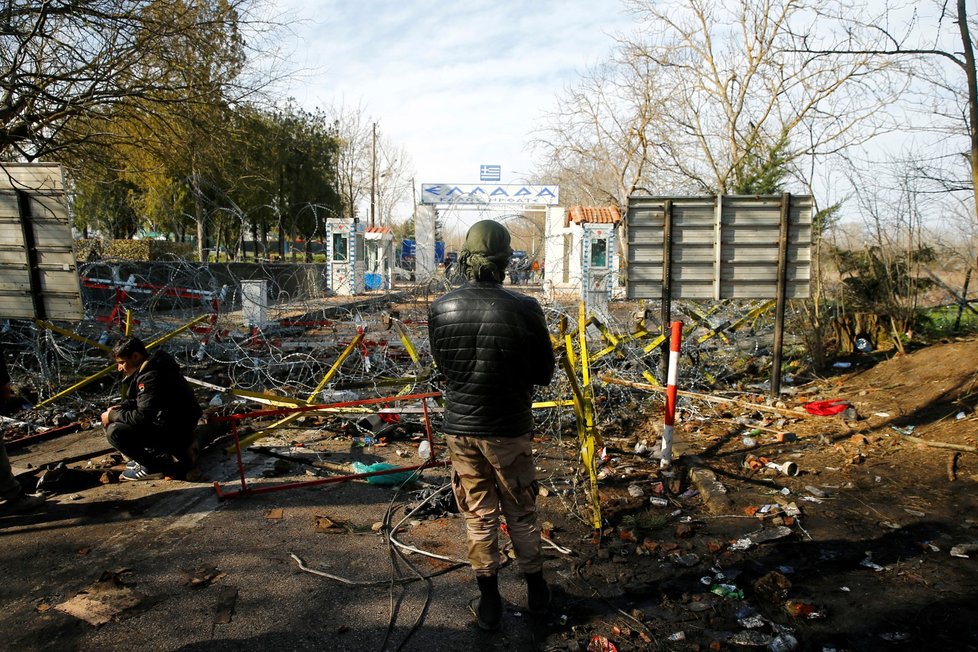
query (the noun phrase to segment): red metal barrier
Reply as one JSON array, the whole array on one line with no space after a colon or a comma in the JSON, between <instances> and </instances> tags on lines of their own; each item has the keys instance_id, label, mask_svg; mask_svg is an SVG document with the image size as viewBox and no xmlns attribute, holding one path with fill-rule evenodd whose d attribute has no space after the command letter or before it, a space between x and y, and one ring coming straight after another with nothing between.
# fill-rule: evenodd
<instances>
[{"instance_id":1,"label":"red metal barrier","mask_svg":"<svg viewBox=\"0 0 978 652\"><path fill-rule=\"evenodd\" d=\"M418 470L440 466L447 466L449 462L436 462L432 432L426 399L441 397L439 392L423 393L399 396L392 396L299 407L270 409L217 417L218 421L231 423L241 487L235 491L223 491L218 481L214 482L215 491L220 499L240 497L252 494L265 493L303 487L307 487ZM428 460L419 465L394 468L371 472L274 485L264 485L257 487L250 487L246 479L238 433L238 425L242 420L270 416L278 416L302 412L318 411L330 408L339 408L409 401L410 400L421 400L427 439L431 452Z\"/></svg>"}]
</instances>

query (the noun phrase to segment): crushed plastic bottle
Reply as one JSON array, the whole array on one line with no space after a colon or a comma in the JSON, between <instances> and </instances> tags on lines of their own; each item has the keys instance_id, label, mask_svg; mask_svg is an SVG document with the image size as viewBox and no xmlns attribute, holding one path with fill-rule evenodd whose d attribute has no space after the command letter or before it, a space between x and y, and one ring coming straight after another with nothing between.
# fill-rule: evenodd
<instances>
[{"instance_id":1,"label":"crushed plastic bottle","mask_svg":"<svg viewBox=\"0 0 978 652\"><path fill-rule=\"evenodd\" d=\"M730 584L715 584L710 588L710 592L721 597L741 600L744 599L744 593L734 585Z\"/></svg>"},{"instance_id":2,"label":"crushed plastic bottle","mask_svg":"<svg viewBox=\"0 0 978 652\"><path fill-rule=\"evenodd\" d=\"M431 455L431 449L429 441L427 439L423 439L420 443L418 447L418 455L422 460L426 460L430 459Z\"/></svg>"},{"instance_id":3,"label":"crushed plastic bottle","mask_svg":"<svg viewBox=\"0 0 978 652\"><path fill-rule=\"evenodd\" d=\"M772 652L792 652L798 649L799 644L796 637L789 633L782 633L773 639L768 645L769 650Z\"/></svg>"}]
</instances>

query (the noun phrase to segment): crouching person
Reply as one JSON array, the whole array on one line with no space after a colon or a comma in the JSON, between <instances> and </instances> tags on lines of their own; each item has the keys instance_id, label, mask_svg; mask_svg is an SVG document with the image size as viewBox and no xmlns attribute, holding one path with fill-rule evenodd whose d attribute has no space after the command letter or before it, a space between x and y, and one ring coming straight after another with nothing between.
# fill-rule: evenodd
<instances>
[{"instance_id":1,"label":"crouching person","mask_svg":"<svg viewBox=\"0 0 978 652\"><path fill-rule=\"evenodd\" d=\"M121 482L154 479L166 476L183 480L196 464L197 448L195 438L195 431L202 412L190 387L173 357L160 349L149 353L142 341L134 337L127 337L115 345L113 352L118 371L124 375L122 390L122 402L107 409L100 417L110 444L129 459L126 470L120 476Z\"/></svg>"}]
</instances>

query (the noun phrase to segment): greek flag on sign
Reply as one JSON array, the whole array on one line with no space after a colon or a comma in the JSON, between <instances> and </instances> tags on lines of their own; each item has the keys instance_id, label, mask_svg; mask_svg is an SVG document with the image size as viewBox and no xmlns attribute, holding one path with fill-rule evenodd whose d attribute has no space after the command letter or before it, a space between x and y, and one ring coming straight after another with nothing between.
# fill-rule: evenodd
<instances>
[{"instance_id":1,"label":"greek flag on sign","mask_svg":"<svg viewBox=\"0 0 978 652\"><path fill-rule=\"evenodd\" d=\"M500 181L501 175L501 165L484 165L480 165L480 181L493 181L497 182Z\"/></svg>"}]
</instances>

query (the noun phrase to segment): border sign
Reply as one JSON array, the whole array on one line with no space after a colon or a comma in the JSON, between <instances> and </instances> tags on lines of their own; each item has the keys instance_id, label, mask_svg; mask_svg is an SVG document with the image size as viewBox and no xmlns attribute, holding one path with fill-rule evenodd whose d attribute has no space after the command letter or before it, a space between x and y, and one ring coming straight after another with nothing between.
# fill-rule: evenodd
<instances>
[{"instance_id":1,"label":"border sign","mask_svg":"<svg viewBox=\"0 0 978 652\"><path fill-rule=\"evenodd\" d=\"M421 184L421 204L431 205L436 204L513 204L542 205L559 205L559 185L531 185L509 184L481 185L477 184Z\"/></svg>"},{"instance_id":2,"label":"border sign","mask_svg":"<svg viewBox=\"0 0 978 652\"><path fill-rule=\"evenodd\" d=\"M83 314L79 281L73 250L73 242L60 165L48 163L0 163L0 318L27 318L69 320L82 320Z\"/></svg>"},{"instance_id":3,"label":"border sign","mask_svg":"<svg viewBox=\"0 0 978 652\"><path fill-rule=\"evenodd\" d=\"M814 204L811 196L794 196L786 193L780 196L630 197L627 217L628 239L628 298L661 299L662 305L661 324L671 323L671 299L776 299L775 326L771 372L771 396L780 394L783 334L786 303L791 298L807 298L810 292L811 236Z\"/></svg>"},{"instance_id":4,"label":"border sign","mask_svg":"<svg viewBox=\"0 0 978 652\"><path fill-rule=\"evenodd\" d=\"M779 283L783 283L785 299L808 298L810 290L811 238L813 203L811 196L787 195L775 196L667 197L630 197L627 216L628 238L628 297L632 299L663 299L664 285L672 299L777 299Z\"/></svg>"}]
</instances>

